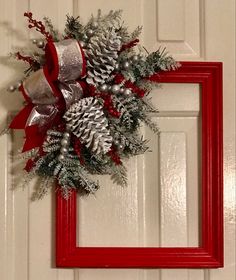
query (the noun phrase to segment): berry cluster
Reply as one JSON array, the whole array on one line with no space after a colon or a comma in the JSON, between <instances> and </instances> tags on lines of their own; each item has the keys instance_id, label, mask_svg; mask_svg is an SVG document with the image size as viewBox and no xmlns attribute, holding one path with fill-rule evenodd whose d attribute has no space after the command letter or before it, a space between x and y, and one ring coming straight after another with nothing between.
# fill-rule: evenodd
<instances>
[{"instance_id":1,"label":"berry cluster","mask_svg":"<svg viewBox=\"0 0 236 280\"><path fill-rule=\"evenodd\" d=\"M43 36L44 35L47 40L52 40L52 35L48 32L47 32L45 27L43 23L41 22L43 21L38 21L32 18L33 14L30 12L26 12L25 11L24 16L28 18L29 25L27 26L31 29L32 28L36 28L36 30L40 32Z\"/></svg>"}]
</instances>

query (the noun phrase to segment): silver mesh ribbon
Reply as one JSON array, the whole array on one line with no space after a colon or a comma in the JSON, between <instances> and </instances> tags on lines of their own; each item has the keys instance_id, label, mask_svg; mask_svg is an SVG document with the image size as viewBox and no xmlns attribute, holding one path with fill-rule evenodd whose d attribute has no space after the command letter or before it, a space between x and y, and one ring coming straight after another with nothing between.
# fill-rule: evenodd
<instances>
[{"instance_id":1,"label":"silver mesh ribbon","mask_svg":"<svg viewBox=\"0 0 236 280\"><path fill-rule=\"evenodd\" d=\"M62 82L75 80L81 76L83 71L83 66L84 64L82 52L78 42L74 39L68 39L53 44L56 50L58 60L59 70L58 76L58 80Z\"/></svg>"},{"instance_id":2,"label":"silver mesh ribbon","mask_svg":"<svg viewBox=\"0 0 236 280\"><path fill-rule=\"evenodd\" d=\"M23 82L22 89L24 95L27 101L35 105L32 110L27 120L26 126L36 125L43 126L50 122L52 122L58 113L57 103L59 99L58 94L61 94L64 98L67 109L81 98L83 93L83 89L78 81L75 81L83 74L84 68L84 62L82 52L78 42L72 38L55 43L51 43L56 50L58 61L57 60L58 76L57 85L58 89L56 89L50 78L50 73L48 73L47 66L43 69L41 69L35 72Z\"/></svg>"},{"instance_id":3,"label":"silver mesh ribbon","mask_svg":"<svg viewBox=\"0 0 236 280\"><path fill-rule=\"evenodd\" d=\"M83 93L83 89L79 82L73 81L72 82L62 83L59 84L59 88L64 98L66 105L66 109L68 109L72 104L76 102L80 99L81 99Z\"/></svg>"},{"instance_id":4,"label":"silver mesh ribbon","mask_svg":"<svg viewBox=\"0 0 236 280\"><path fill-rule=\"evenodd\" d=\"M36 72L35 72L26 79L23 83L23 87L25 92L27 96L33 104L55 104L57 101L57 99L53 93L52 87L50 86L49 82L48 82L43 69L41 69Z\"/></svg>"},{"instance_id":5,"label":"silver mesh ribbon","mask_svg":"<svg viewBox=\"0 0 236 280\"><path fill-rule=\"evenodd\" d=\"M37 124L40 127L42 127L51 121L55 118L58 112L58 108L54 105L36 105L32 110L29 116L27 121L26 126L29 126Z\"/></svg>"}]
</instances>

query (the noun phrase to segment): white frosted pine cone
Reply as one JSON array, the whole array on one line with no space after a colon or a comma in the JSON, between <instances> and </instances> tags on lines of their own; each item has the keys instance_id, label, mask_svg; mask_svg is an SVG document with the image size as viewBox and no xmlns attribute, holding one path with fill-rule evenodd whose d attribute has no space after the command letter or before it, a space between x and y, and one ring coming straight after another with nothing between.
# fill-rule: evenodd
<instances>
[{"instance_id":1,"label":"white frosted pine cone","mask_svg":"<svg viewBox=\"0 0 236 280\"><path fill-rule=\"evenodd\" d=\"M80 100L76 103L71 106L64 116L68 126L74 135L78 137L82 143L94 153L98 154L102 153L103 154L107 153L110 149L112 144L112 137L108 128L108 120L104 114L102 105L98 101L95 97L88 97Z\"/></svg>"},{"instance_id":2,"label":"white frosted pine cone","mask_svg":"<svg viewBox=\"0 0 236 280\"><path fill-rule=\"evenodd\" d=\"M87 84L91 84L96 86L102 84L107 80L117 64L118 54L119 49L120 51L121 45L121 38L117 34L114 29L108 29L107 31L97 35L93 37L87 47L86 54L88 71L87 72Z\"/></svg>"}]
</instances>

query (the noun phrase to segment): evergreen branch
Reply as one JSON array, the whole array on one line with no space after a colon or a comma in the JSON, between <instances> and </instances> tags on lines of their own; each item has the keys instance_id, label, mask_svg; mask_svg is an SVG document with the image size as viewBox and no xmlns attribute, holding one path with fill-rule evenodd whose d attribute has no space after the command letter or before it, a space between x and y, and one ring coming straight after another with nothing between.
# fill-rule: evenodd
<instances>
[{"instance_id":1,"label":"evergreen branch","mask_svg":"<svg viewBox=\"0 0 236 280\"><path fill-rule=\"evenodd\" d=\"M66 25L65 32L67 36L72 37L78 40L82 40L82 39L84 35L84 26L81 24L79 16L77 17L75 17L67 15Z\"/></svg>"},{"instance_id":2,"label":"evergreen branch","mask_svg":"<svg viewBox=\"0 0 236 280\"><path fill-rule=\"evenodd\" d=\"M57 30L55 30L51 20L49 17L45 17L43 18L45 25L49 31L49 32L51 35L54 41L58 41L59 39L59 34Z\"/></svg>"},{"instance_id":3,"label":"evergreen branch","mask_svg":"<svg viewBox=\"0 0 236 280\"><path fill-rule=\"evenodd\" d=\"M139 38L139 37L141 34L142 30L142 26L138 26L130 35L130 41L133 41L135 39Z\"/></svg>"},{"instance_id":4,"label":"evergreen branch","mask_svg":"<svg viewBox=\"0 0 236 280\"><path fill-rule=\"evenodd\" d=\"M145 115L143 115L142 118L143 122L156 134L160 133L159 132L159 128L158 125L154 122L153 122L149 116Z\"/></svg>"},{"instance_id":5,"label":"evergreen branch","mask_svg":"<svg viewBox=\"0 0 236 280\"><path fill-rule=\"evenodd\" d=\"M123 165L114 165L113 168L113 172L111 176L112 181L118 185L125 187L127 187L128 183L127 178L127 170L125 166Z\"/></svg>"},{"instance_id":6,"label":"evergreen branch","mask_svg":"<svg viewBox=\"0 0 236 280\"><path fill-rule=\"evenodd\" d=\"M54 186L55 182L54 178L47 176L43 176L45 177L40 177L40 183L36 185L35 189L31 197L31 198L33 201L41 199L47 194L48 194L49 190L51 190Z\"/></svg>"},{"instance_id":7,"label":"evergreen branch","mask_svg":"<svg viewBox=\"0 0 236 280\"><path fill-rule=\"evenodd\" d=\"M109 27L114 26L114 25L119 23L121 19L122 13L123 12L122 10L118 10L114 11L112 10L107 14L103 16L100 9L99 11L98 9L98 13L96 19L95 17L95 21L97 21L99 25L101 25L105 27ZM92 16L91 21L94 21L94 19Z\"/></svg>"},{"instance_id":8,"label":"evergreen branch","mask_svg":"<svg viewBox=\"0 0 236 280\"><path fill-rule=\"evenodd\" d=\"M126 106L125 101L122 97L117 96L113 95L112 98L113 104L116 109L120 114L119 120L121 124L122 125L123 125L129 130L131 129L133 122L134 121L131 114L129 110Z\"/></svg>"},{"instance_id":9,"label":"evergreen branch","mask_svg":"<svg viewBox=\"0 0 236 280\"><path fill-rule=\"evenodd\" d=\"M168 54L165 50L165 49L161 50L160 47L157 51L150 54L145 58L141 59L136 63L131 65L130 69L125 73L125 70L123 74L131 80L134 80L139 81L140 79L149 77L161 71L166 71L175 70L179 67L179 63L174 60L172 56L168 55Z\"/></svg>"}]
</instances>

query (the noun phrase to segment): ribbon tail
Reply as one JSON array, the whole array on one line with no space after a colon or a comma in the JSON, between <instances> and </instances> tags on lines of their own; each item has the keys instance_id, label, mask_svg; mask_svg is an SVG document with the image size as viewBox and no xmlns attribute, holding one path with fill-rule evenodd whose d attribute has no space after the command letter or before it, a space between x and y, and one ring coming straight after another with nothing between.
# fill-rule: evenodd
<instances>
[{"instance_id":1,"label":"ribbon tail","mask_svg":"<svg viewBox=\"0 0 236 280\"><path fill-rule=\"evenodd\" d=\"M30 115L33 108L33 104L29 103L31 104L26 105L14 118L11 123L10 122L9 128L14 129L24 129L26 125L29 115Z\"/></svg>"},{"instance_id":2,"label":"ribbon tail","mask_svg":"<svg viewBox=\"0 0 236 280\"><path fill-rule=\"evenodd\" d=\"M25 152L30 150L34 148L42 146L43 142L44 142L45 134L40 131L37 125L33 125L25 128L25 137L26 139L23 147L22 152Z\"/></svg>"}]
</instances>

